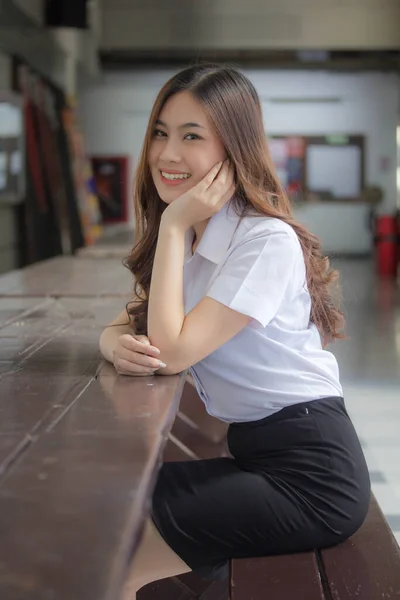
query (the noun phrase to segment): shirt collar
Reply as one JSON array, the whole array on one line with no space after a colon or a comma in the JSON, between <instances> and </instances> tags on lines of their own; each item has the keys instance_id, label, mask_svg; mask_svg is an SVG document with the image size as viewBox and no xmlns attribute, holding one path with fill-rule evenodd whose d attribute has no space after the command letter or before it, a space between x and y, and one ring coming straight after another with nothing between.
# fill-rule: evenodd
<instances>
[{"instance_id":1,"label":"shirt collar","mask_svg":"<svg viewBox=\"0 0 400 600\"><path fill-rule=\"evenodd\" d=\"M233 208L231 200L217 213L211 217L204 232L197 248L194 254L199 254L208 260L216 264L220 262L228 249L239 220L239 217ZM194 229L190 228L186 233L185 242L185 261L192 257L192 246Z\"/></svg>"}]
</instances>

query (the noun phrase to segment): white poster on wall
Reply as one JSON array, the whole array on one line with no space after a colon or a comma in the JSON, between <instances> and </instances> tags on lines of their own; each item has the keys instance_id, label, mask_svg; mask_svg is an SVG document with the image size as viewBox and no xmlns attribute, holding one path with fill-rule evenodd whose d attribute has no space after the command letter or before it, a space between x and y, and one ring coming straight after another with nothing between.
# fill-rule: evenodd
<instances>
[{"instance_id":1,"label":"white poster on wall","mask_svg":"<svg viewBox=\"0 0 400 600\"><path fill-rule=\"evenodd\" d=\"M361 150L358 146L310 145L307 149L306 169L307 173L307 187L309 191L316 192L330 192L334 198L355 198L359 196L361 192Z\"/></svg>"}]
</instances>

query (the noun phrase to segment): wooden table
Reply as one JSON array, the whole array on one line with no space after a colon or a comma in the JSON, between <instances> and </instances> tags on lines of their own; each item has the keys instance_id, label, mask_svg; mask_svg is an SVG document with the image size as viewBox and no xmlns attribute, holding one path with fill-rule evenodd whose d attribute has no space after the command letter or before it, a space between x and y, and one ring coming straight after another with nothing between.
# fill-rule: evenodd
<instances>
[{"instance_id":1,"label":"wooden table","mask_svg":"<svg viewBox=\"0 0 400 600\"><path fill-rule=\"evenodd\" d=\"M102 362L98 347L98 339L103 327L118 313L128 300L131 287L131 276L118 260L77 259L61 257L0 277L0 599L10 600L117 600L146 515L166 440L175 418L184 382L184 376L132 378L117 376L112 366Z\"/></svg>"}]
</instances>

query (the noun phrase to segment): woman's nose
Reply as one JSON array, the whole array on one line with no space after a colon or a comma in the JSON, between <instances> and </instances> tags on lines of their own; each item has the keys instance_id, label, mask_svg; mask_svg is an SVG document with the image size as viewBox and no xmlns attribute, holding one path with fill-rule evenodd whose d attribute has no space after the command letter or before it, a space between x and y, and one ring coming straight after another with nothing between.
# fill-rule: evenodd
<instances>
[{"instance_id":1,"label":"woman's nose","mask_svg":"<svg viewBox=\"0 0 400 600\"><path fill-rule=\"evenodd\" d=\"M170 138L165 141L163 145L162 150L159 157L163 162L180 162L182 158L180 148L178 143Z\"/></svg>"}]
</instances>

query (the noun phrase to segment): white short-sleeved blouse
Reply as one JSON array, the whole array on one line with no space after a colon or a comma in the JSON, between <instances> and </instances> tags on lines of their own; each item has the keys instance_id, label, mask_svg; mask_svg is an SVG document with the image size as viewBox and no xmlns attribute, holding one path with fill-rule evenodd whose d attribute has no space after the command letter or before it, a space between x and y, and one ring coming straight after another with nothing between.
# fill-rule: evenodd
<instances>
[{"instance_id":1,"label":"white short-sleeved blouse","mask_svg":"<svg viewBox=\"0 0 400 600\"><path fill-rule=\"evenodd\" d=\"M194 254L192 252L193 229L187 230L183 270L185 314L191 311L204 297L208 296L237 311L252 317L250 324L224 345L190 368L198 391L209 413L226 422L241 422L261 419L289 405L330 396L342 396L337 361L332 353L322 348L319 332L310 321L311 298L307 289L304 258L297 235L291 227L278 219L255 215L239 218L230 203L211 218Z\"/></svg>"}]
</instances>

